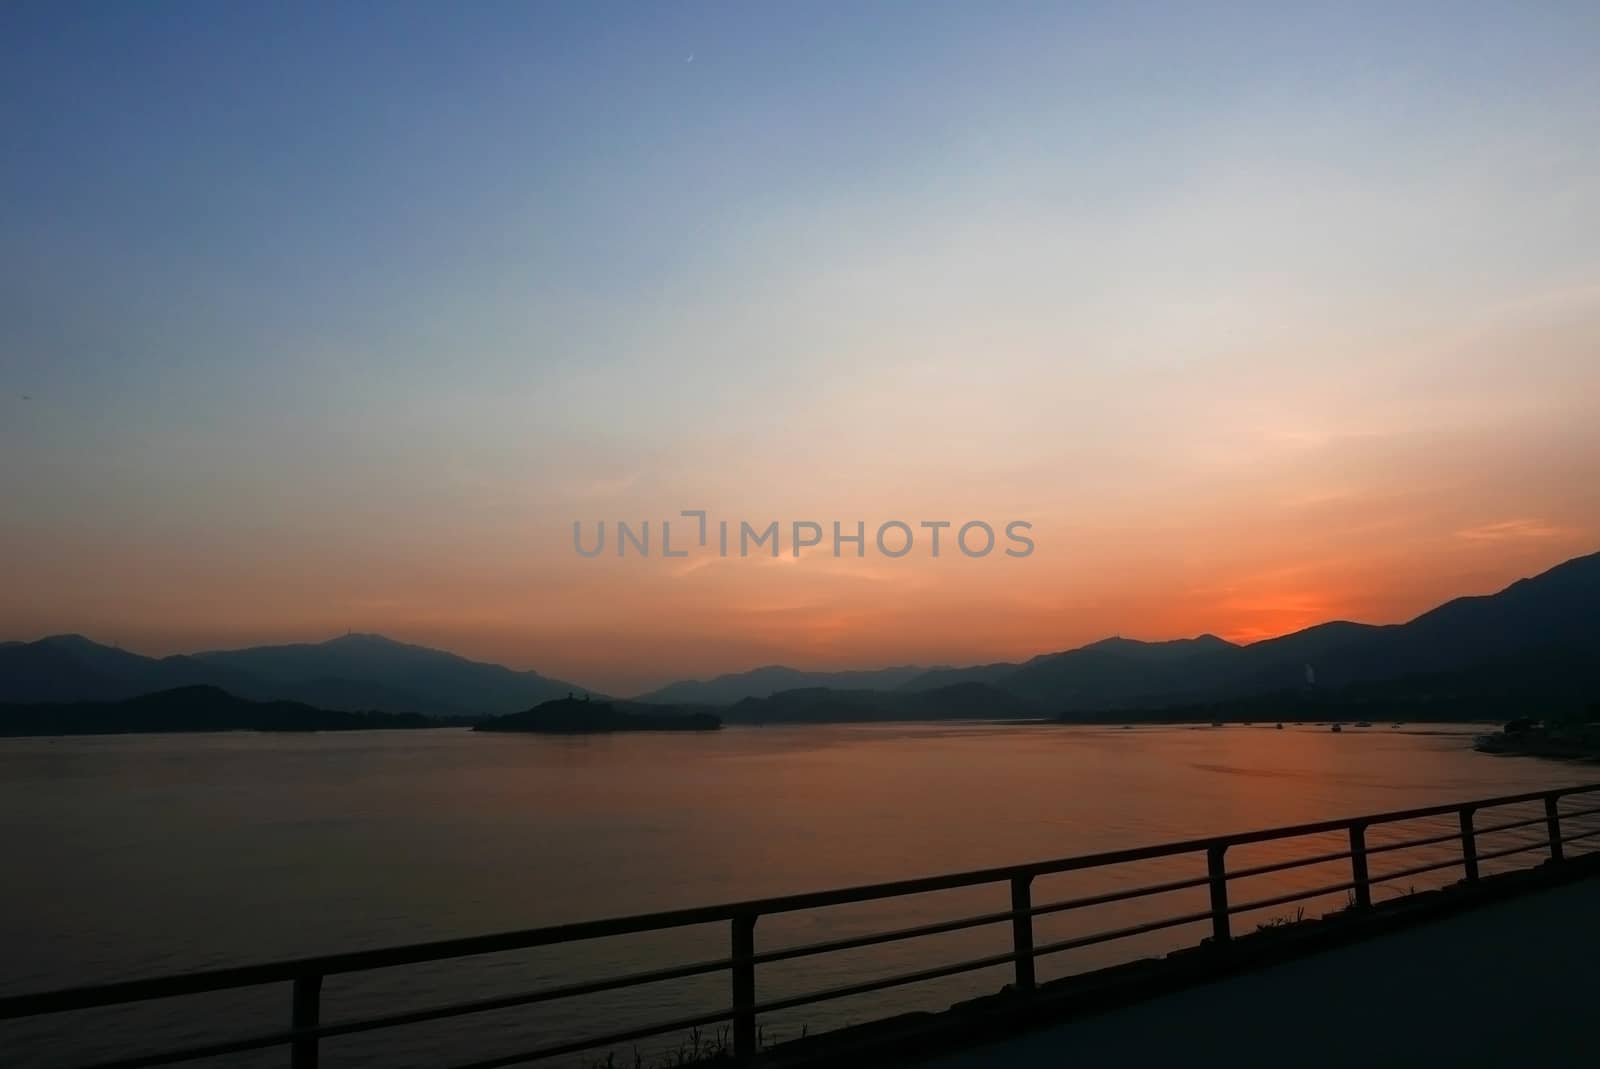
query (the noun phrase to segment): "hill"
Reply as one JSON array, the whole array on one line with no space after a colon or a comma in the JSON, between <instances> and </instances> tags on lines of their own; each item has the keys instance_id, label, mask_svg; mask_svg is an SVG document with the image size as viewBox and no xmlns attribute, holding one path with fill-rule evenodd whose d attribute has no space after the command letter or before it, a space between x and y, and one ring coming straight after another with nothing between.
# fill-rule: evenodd
<instances>
[{"instance_id":1,"label":"hill","mask_svg":"<svg viewBox=\"0 0 1600 1069\"><path fill-rule=\"evenodd\" d=\"M902 666L871 670L852 670L832 672L802 670L780 665L769 665L741 672L722 675L710 680L681 680L637 697L635 701L659 704L689 704L730 705L746 698L765 698L780 692L808 688L824 688L840 690L892 690L926 673L928 669L912 666Z\"/></svg>"},{"instance_id":2,"label":"hill","mask_svg":"<svg viewBox=\"0 0 1600 1069\"><path fill-rule=\"evenodd\" d=\"M291 687L306 700L314 698L340 708L366 706L415 708L440 715L472 716L505 714L586 688L530 671L518 671L495 664L473 661L449 652L398 642L380 635L352 634L320 643L267 646L195 654L193 659L202 664L248 675L273 688Z\"/></svg>"},{"instance_id":3,"label":"hill","mask_svg":"<svg viewBox=\"0 0 1600 1069\"><path fill-rule=\"evenodd\" d=\"M959 681L979 681L1027 701L1061 711L1103 714L1117 710L1153 711L1166 707L1206 708L1255 695L1297 693L1309 683L1323 692L1363 684L1430 678L1469 678L1503 696L1503 705L1513 692L1534 692L1513 677L1535 669L1556 678L1539 682L1543 693L1581 691L1588 686L1585 666L1600 660L1600 553L1572 560L1492 594L1454 599L1403 624L1378 626L1337 620L1241 647L1211 636L1171 643L1144 643L1115 639L1023 662L926 673L902 686L909 691Z\"/></svg>"},{"instance_id":4,"label":"hill","mask_svg":"<svg viewBox=\"0 0 1600 1069\"><path fill-rule=\"evenodd\" d=\"M99 644L79 635L61 635L26 643L0 645L0 703L110 701L186 686L212 686L254 701L289 700L325 709L415 711L438 716L473 717L511 713L582 688L566 682L371 635L350 635L319 643L283 645L152 658Z\"/></svg>"},{"instance_id":5,"label":"hill","mask_svg":"<svg viewBox=\"0 0 1600 1069\"><path fill-rule=\"evenodd\" d=\"M858 690L841 690L814 687L786 691L763 698L746 698L725 710L730 723L752 724L969 719L1020 719L1040 716L1040 707L995 688L980 683L959 683L920 692Z\"/></svg>"},{"instance_id":6,"label":"hill","mask_svg":"<svg viewBox=\"0 0 1600 1069\"><path fill-rule=\"evenodd\" d=\"M1201 702L1063 713L1060 719L1067 722L1238 722L1374 720L1417 721L1495 720L1524 717L1540 720L1568 720L1590 715L1600 691L1600 660L1585 650L1546 648L1445 672L1419 673L1383 680L1348 683L1338 687L1303 686Z\"/></svg>"},{"instance_id":7,"label":"hill","mask_svg":"<svg viewBox=\"0 0 1600 1069\"><path fill-rule=\"evenodd\" d=\"M723 724L718 717L704 712L684 711L666 707L653 710L625 711L610 703L569 697L544 702L528 710L483 721L474 726L476 731L576 734L640 731L702 731L719 729Z\"/></svg>"},{"instance_id":8,"label":"hill","mask_svg":"<svg viewBox=\"0 0 1600 1069\"><path fill-rule=\"evenodd\" d=\"M115 701L15 704L0 705L0 736L21 736L232 731L319 731L437 727L440 722L417 714L335 711L287 701L253 702L214 687L187 686Z\"/></svg>"}]
</instances>

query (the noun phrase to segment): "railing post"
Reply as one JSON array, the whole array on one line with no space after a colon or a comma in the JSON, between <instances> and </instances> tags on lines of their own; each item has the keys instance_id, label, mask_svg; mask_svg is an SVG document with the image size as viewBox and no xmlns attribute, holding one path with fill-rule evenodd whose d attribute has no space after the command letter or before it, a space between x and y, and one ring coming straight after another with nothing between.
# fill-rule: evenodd
<instances>
[{"instance_id":1,"label":"railing post","mask_svg":"<svg viewBox=\"0 0 1600 1069\"><path fill-rule=\"evenodd\" d=\"M1032 876L1018 876L1011 880L1011 894L1013 937L1015 955L1015 984L1018 992L1031 993L1036 985L1033 946L1031 903L1031 886Z\"/></svg>"},{"instance_id":2,"label":"railing post","mask_svg":"<svg viewBox=\"0 0 1600 1069\"><path fill-rule=\"evenodd\" d=\"M1366 846L1364 837L1365 825L1360 823L1352 823L1349 833L1355 898L1356 907L1364 909L1371 907L1371 895Z\"/></svg>"},{"instance_id":3,"label":"railing post","mask_svg":"<svg viewBox=\"0 0 1600 1069\"><path fill-rule=\"evenodd\" d=\"M320 992L323 976L313 974L298 977L293 981L292 1008L292 1026L295 1030L316 1028L320 1021ZM316 1036L294 1039L291 1045L291 1069L317 1069L319 1058L319 1042Z\"/></svg>"},{"instance_id":4,"label":"railing post","mask_svg":"<svg viewBox=\"0 0 1600 1069\"><path fill-rule=\"evenodd\" d=\"M1231 938L1226 871L1224 859L1226 845L1214 845L1207 849L1209 883L1214 942L1219 944L1228 942Z\"/></svg>"},{"instance_id":5,"label":"railing post","mask_svg":"<svg viewBox=\"0 0 1600 1069\"><path fill-rule=\"evenodd\" d=\"M754 930L758 914L737 914L732 919L732 970L733 1050L735 1062L747 1063L757 1054L756 1021L754 1012L755 996Z\"/></svg>"},{"instance_id":6,"label":"railing post","mask_svg":"<svg viewBox=\"0 0 1600 1069\"><path fill-rule=\"evenodd\" d=\"M1459 811L1459 819L1465 878L1469 882L1475 882L1479 879L1478 863L1473 822L1474 807L1464 805Z\"/></svg>"},{"instance_id":7,"label":"railing post","mask_svg":"<svg viewBox=\"0 0 1600 1069\"><path fill-rule=\"evenodd\" d=\"M1558 808L1558 796L1552 795L1546 797L1544 801L1549 842L1550 860L1558 862L1564 860L1564 854Z\"/></svg>"}]
</instances>

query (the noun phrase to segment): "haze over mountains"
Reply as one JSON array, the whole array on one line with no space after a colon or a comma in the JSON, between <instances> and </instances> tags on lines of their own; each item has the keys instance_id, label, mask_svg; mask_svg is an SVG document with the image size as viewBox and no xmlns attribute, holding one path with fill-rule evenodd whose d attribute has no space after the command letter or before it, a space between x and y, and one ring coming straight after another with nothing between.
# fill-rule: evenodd
<instances>
[{"instance_id":1,"label":"haze over mountains","mask_svg":"<svg viewBox=\"0 0 1600 1069\"><path fill-rule=\"evenodd\" d=\"M703 681L674 682L637 700L659 705L715 707L732 723L979 717L997 718L1206 706L1270 695L1342 692L1439 704L1491 696L1501 708L1524 702L1587 703L1600 698L1600 557L1599 553L1572 560L1491 595L1458 598L1401 625L1370 625L1337 621L1241 647L1211 635L1164 643L1114 638L1020 662L956 668L895 668L826 673L771 666ZM511 714L585 687L371 635L351 635L320 643L261 647L154 659L69 636L0 644L0 703L113 701L180 686L211 685L252 701L294 701L334 710L378 710L467 717Z\"/></svg>"}]
</instances>

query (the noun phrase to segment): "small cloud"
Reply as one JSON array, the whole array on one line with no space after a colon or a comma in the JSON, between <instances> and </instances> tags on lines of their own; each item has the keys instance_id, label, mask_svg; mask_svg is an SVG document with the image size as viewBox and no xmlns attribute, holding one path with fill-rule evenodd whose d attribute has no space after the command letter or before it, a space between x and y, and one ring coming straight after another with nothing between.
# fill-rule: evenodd
<instances>
[{"instance_id":1,"label":"small cloud","mask_svg":"<svg viewBox=\"0 0 1600 1069\"><path fill-rule=\"evenodd\" d=\"M1535 519L1515 519L1486 524L1457 531L1456 537L1471 541L1488 542L1556 538L1569 534L1568 529Z\"/></svg>"}]
</instances>

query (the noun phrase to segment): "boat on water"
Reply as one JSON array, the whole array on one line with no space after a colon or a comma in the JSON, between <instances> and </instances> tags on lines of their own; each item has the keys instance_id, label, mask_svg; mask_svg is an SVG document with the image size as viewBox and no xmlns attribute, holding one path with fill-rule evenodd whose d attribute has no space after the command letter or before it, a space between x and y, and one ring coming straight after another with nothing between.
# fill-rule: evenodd
<instances>
[{"instance_id":1,"label":"boat on water","mask_svg":"<svg viewBox=\"0 0 1600 1069\"><path fill-rule=\"evenodd\" d=\"M1340 733L1343 729L1341 723L1335 723L1331 725L1331 731L1335 733Z\"/></svg>"},{"instance_id":2,"label":"boat on water","mask_svg":"<svg viewBox=\"0 0 1600 1069\"><path fill-rule=\"evenodd\" d=\"M1373 726L1371 722L1364 721L1360 721L1353 726L1360 728L1369 728Z\"/></svg>"},{"instance_id":3,"label":"boat on water","mask_svg":"<svg viewBox=\"0 0 1600 1069\"><path fill-rule=\"evenodd\" d=\"M1278 722L1274 725L1277 730L1281 730L1284 728L1284 724L1282 722Z\"/></svg>"}]
</instances>

